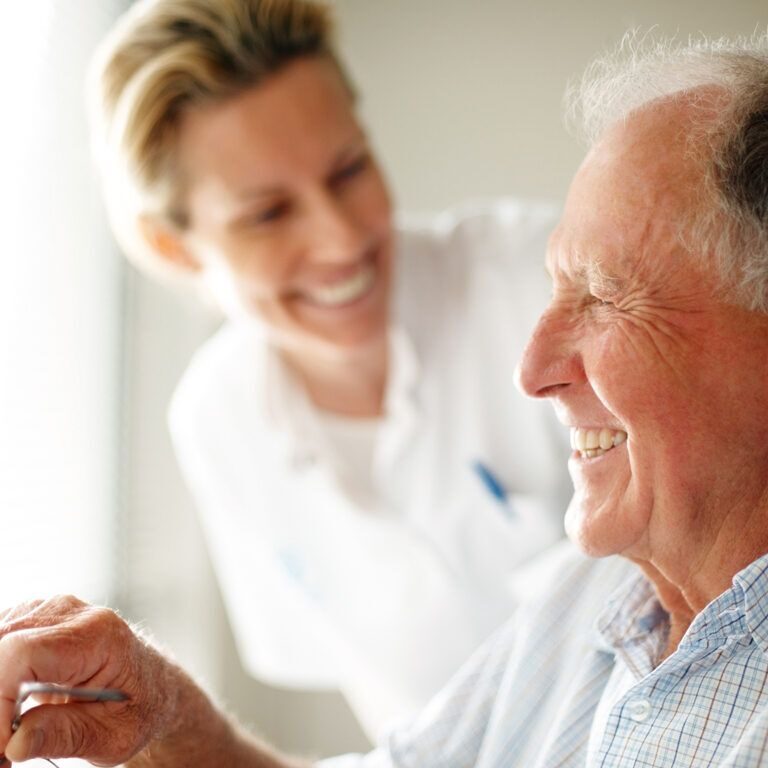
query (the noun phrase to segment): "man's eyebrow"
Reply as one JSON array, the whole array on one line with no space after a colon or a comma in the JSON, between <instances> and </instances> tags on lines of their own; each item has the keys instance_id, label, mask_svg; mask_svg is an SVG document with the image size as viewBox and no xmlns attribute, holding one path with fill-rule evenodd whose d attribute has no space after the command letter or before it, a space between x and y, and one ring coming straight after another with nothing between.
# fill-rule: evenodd
<instances>
[{"instance_id":1,"label":"man's eyebrow","mask_svg":"<svg viewBox=\"0 0 768 768\"><path fill-rule=\"evenodd\" d=\"M605 269L600 259L593 259L589 261L584 270L584 275L591 290L598 291L602 294L609 295L613 295L620 292L626 283L626 279L615 274Z\"/></svg>"},{"instance_id":2,"label":"man's eyebrow","mask_svg":"<svg viewBox=\"0 0 768 768\"><path fill-rule=\"evenodd\" d=\"M568 282L576 283L588 287L590 291L596 292L605 297L615 296L623 291L627 282L627 278L619 275L615 272L606 268L602 259L594 255L588 256L577 252L572 259L565 263L559 262L546 258L544 268L551 282L555 282L555 275Z\"/></svg>"}]
</instances>

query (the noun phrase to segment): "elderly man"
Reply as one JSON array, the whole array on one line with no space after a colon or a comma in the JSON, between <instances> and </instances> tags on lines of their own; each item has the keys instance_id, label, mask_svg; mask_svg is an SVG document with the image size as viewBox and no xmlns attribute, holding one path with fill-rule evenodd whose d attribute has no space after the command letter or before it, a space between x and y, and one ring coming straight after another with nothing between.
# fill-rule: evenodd
<instances>
[{"instance_id":1,"label":"elderly man","mask_svg":"<svg viewBox=\"0 0 768 768\"><path fill-rule=\"evenodd\" d=\"M518 614L474 658L420 718L368 755L331 759L327 768L396 766L505 768L509 766L756 766L768 764L768 302L768 51L764 40L745 48L703 44L675 52L664 46L614 72L614 64L599 63L599 81L586 79L583 106L595 143L573 182L561 224L552 239L546 262L554 283L553 297L530 342L518 374L527 395L550 398L575 443L570 465L576 492L565 521L570 537L589 558L570 546L553 553L528 572ZM223 717L191 680L110 613L68 599L20 607L5 615L0 644L0 746L12 761L35 755L81 755L105 765L129 759L132 766L283 766L295 764L268 752ZM41 705L25 714L11 739L12 706L20 682L38 680L123 689L128 701Z\"/></svg>"}]
</instances>

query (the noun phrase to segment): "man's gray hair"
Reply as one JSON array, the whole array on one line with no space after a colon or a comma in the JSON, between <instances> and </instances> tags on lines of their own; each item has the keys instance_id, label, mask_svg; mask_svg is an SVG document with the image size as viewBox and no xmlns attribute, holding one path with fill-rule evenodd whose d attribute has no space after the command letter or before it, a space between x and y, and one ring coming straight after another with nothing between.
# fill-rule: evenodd
<instances>
[{"instance_id":1,"label":"man's gray hair","mask_svg":"<svg viewBox=\"0 0 768 768\"><path fill-rule=\"evenodd\" d=\"M702 125L693 127L691 134L696 149L702 150L707 201L680 230L689 251L712 255L729 294L740 304L757 311L768 312L768 33L756 34L749 38L725 39L660 40L653 35L634 32L627 35L616 50L592 62L580 81L571 86L567 95L569 123L592 144L606 129L652 101L699 88L713 87L727 94L727 103L714 119L702 109Z\"/></svg>"}]
</instances>

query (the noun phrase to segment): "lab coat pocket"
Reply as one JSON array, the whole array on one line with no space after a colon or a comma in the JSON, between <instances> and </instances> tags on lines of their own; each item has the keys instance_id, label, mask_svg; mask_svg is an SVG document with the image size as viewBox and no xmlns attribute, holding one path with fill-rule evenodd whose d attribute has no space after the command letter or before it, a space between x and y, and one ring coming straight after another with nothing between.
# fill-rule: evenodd
<instances>
[{"instance_id":1,"label":"lab coat pocket","mask_svg":"<svg viewBox=\"0 0 768 768\"><path fill-rule=\"evenodd\" d=\"M502 612L504 602L499 595L507 576L511 576L516 569L562 536L562 529L548 511L548 502L537 495L516 493L505 488L503 478L485 464L478 467L477 462L469 462L461 492L449 501L443 523L448 556L464 579L472 583L479 593L489 596L488 603L492 605L497 597L501 602Z\"/></svg>"}]
</instances>

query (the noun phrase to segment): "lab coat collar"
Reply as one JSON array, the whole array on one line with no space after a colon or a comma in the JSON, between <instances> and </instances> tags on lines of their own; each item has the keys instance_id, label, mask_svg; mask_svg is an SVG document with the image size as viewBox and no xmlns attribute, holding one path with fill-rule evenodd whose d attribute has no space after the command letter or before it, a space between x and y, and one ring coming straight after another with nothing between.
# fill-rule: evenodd
<instances>
[{"instance_id":1,"label":"lab coat collar","mask_svg":"<svg viewBox=\"0 0 768 768\"><path fill-rule=\"evenodd\" d=\"M300 383L271 344L264 343L264 355L260 366L262 373L262 388L265 410L270 426L284 437L283 446L287 461L296 469L306 469L318 463L327 463L330 448L324 439L317 410ZM417 387L420 376L420 364L413 342L403 327L392 326L388 333L389 355L389 370L384 399L384 417L373 463L378 467L388 462L390 457L395 455L403 440L408 439L417 421L420 412Z\"/></svg>"}]
</instances>

